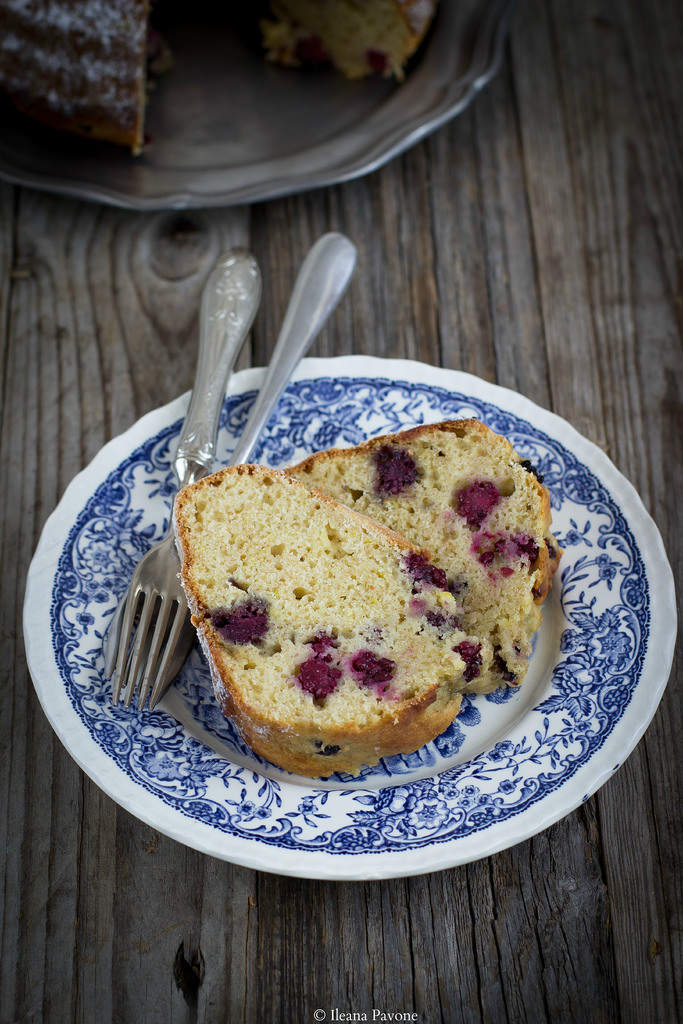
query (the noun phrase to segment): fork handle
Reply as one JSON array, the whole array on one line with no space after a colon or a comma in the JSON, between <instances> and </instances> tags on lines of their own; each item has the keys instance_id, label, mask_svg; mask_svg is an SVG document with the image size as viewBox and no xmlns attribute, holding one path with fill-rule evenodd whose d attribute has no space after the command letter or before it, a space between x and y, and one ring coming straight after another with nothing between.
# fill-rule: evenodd
<instances>
[{"instance_id":1,"label":"fork handle","mask_svg":"<svg viewBox=\"0 0 683 1024\"><path fill-rule=\"evenodd\" d=\"M297 365L320 331L343 294L352 276L356 260L356 248L348 238L340 233L330 232L319 238L307 255L297 277L290 301L265 379L252 408L248 422L230 458L230 466L246 463L262 431L274 410Z\"/></svg>"},{"instance_id":2,"label":"fork handle","mask_svg":"<svg viewBox=\"0 0 683 1024\"><path fill-rule=\"evenodd\" d=\"M218 429L228 377L255 317L261 297L262 283L259 269L255 259L246 249L236 248L220 256L205 285L201 301L198 358L192 394L173 463L179 486L183 487L206 475L213 467Z\"/></svg>"}]
</instances>

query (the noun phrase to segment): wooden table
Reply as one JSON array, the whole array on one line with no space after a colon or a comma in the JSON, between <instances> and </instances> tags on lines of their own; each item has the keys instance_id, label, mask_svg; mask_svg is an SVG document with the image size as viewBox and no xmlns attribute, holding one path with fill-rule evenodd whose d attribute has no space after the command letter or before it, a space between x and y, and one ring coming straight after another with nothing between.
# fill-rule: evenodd
<instances>
[{"instance_id":1,"label":"wooden table","mask_svg":"<svg viewBox=\"0 0 683 1024\"><path fill-rule=\"evenodd\" d=\"M137 214L0 185L0 328L2 339L2 600L0 701L3 913L0 934L0 1022L314 1021L314 1011L414 1013L419 1022L624 1021L670 1024L683 1016L680 669L673 675L653 724L617 775L579 809L535 838L485 860L426 876L362 884L299 880L232 866L175 843L122 810L84 775L58 742L38 703L25 664L21 617L26 572L43 524L71 479L107 440L190 386L194 368L199 294L214 257L232 244L248 244L263 266L265 292L262 313L240 365L267 363L299 261L317 236L330 228L344 231L358 244L359 266L350 292L312 352L322 356L357 353L416 359L473 373L506 386L555 411L600 446L635 485L660 529L675 569L683 559L682 375L683 159L683 16L676 0L656 4L526 0L519 4L502 72L463 115L378 172L350 184L238 209Z\"/></svg>"}]
</instances>

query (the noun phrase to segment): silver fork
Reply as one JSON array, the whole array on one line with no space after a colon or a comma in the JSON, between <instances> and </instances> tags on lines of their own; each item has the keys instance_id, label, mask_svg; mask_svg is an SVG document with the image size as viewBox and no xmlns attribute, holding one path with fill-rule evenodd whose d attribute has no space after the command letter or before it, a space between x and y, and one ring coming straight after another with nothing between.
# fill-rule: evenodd
<instances>
[{"instance_id":1,"label":"silver fork","mask_svg":"<svg viewBox=\"0 0 683 1024\"><path fill-rule=\"evenodd\" d=\"M151 687L150 707L155 705L165 688L181 668L194 642L195 636L180 587L171 522L165 537L146 554L136 567L129 588L116 609L105 642L105 675L113 676L112 697L116 705L123 693L125 705L129 707L137 686L139 707L143 706ZM213 466L218 425L228 378L257 312L262 290L260 271L252 255L243 249L235 249L220 256L203 289L200 312L199 346L193 391L173 462L177 485L181 487L207 474Z\"/></svg>"},{"instance_id":2,"label":"silver fork","mask_svg":"<svg viewBox=\"0 0 683 1024\"><path fill-rule=\"evenodd\" d=\"M105 673L113 677L113 700L116 704L125 690L124 703L129 706L137 686L139 709L143 707L150 689L150 709L154 708L183 665L194 643L195 634L178 577L179 566L170 525L166 537L144 557L136 569L128 591L115 614L106 648ZM321 237L310 251L300 270L264 383L256 399L247 424L230 460L232 465L246 462L296 367L345 291L355 266L356 249L344 235L329 233ZM197 424L207 427L202 412L203 392L195 385L174 465L181 487L206 474L213 463L216 432L227 372L222 374L217 411L213 410L211 444L209 449L194 444L194 430ZM215 402L215 390L210 397Z\"/></svg>"}]
</instances>

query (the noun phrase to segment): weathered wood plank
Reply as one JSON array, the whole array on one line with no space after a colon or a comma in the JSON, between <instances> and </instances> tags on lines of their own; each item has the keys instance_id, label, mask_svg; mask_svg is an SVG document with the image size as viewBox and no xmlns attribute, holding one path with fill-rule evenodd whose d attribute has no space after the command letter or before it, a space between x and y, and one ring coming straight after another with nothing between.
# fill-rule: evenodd
<instances>
[{"instance_id":1,"label":"weathered wood plank","mask_svg":"<svg viewBox=\"0 0 683 1024\"><path fill-rule=\"evenodd\" d=\"M478 99L473 111L477 122L476 145L481 198L480 204L492 339L495 350L495 378L497 383L513 389L548 408L551 401L548 363L540 308L539 287L523 164L519 158L521 145L510 63L506 62L495 81Z\"/></svg>"},{"instance_id":2,"label":"weathered wood plank","mask_svg":"<svg viewBox=\"0 0 683 1024\"><path fill-rule=\"evenodd\" d=\"M681 190L680 127L671 123L669 96L654 90L638 94L654 72L645 65L654 52L641 45L643 27L636 8L608 12L600 22L556 6L553 13L563 91L563 110L572 147L572 171L591 297L606 439L610 455L636 484L664 530L670 536L669 477L672 471L670 437L681 435L680 407L672 411L671 433L662 433L661 414L673 366L679 365L675 387L680 392L680 311L676 307L671 268L680 265L680 194ZM679 746L681 699L671 688L647 738L630 759L626 771L599 794L600 819L609 890L622 1019L674 1020L680 1001L680 926L669 931L670 914L664 906L681 907L680 873L674 870L653 816L651 790L661 776L668 777L672 794L679 793L666 752ZM623 813L628 791L640 811L636 819ZM680 796L664 819L680 821ZM648 75L633 76L634 65L639 64ZM674 842L670 823L666 839Z\"/></svg>"},{"instance_id":3,"label":"weathered wood plank","mask_svg":"<svg viewBox=\"0 0 683 1024\"><path fill-rule=\"evenodd\" d=\"M591 439L604 446L602 399L588 284L578 223L579 211L571 173L570 141L562 110L561 84L550 22L551 14L546 5L530 1L527 6L527 18L514 22L512 34L513 76L520 126L520 135L544 333L546 346L553 408Z\"/></svg>"},{"instance_id":4,"label":"weathered wood plank","mask_svg":"<svg viewBox=\"0 0 683 1024\"><path fill-rule=\"evenodd\" d=\"M477 119L475 112L470 110L427 141L431 161L429 167L431 187L431 216L433 225L442 365L472 373L491 381L495 380L495 360L483 223L483 195L479 177Z\"/></svg>"}]
</instances>

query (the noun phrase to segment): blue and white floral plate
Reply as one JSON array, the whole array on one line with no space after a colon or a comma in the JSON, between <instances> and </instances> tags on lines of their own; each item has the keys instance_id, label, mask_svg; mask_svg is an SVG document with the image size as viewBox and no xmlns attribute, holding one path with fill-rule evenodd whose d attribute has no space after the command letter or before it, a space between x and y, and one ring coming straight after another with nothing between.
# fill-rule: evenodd
<instances>
[{"instance_id":1,"label":"blue and white floral plate","mask_svg":"<svg viewBox=\"0 0 683 1024\"><path fill-rule=\"evenodd\" d=\"M28 665L43 708L64 745L89 776L118 803L159 831L213 856L261 870L314 878L365 879L419 874L475 860L530 837L566 815L605 782L635 746L655 712L669 676L676 629L674 584L659 533L636 493L605 455L564 421L511 392L468 375L411 362L347 357L304 361L266 431L254 459L275 466L285 466L320 448L357 443L369 436L448 418L477 417L505 436L541 471L551 496L555 533L565 551L544 615L529 673L521 688L465 700L462 713L446 733L414 755L390 758L358 779L340 776L317 782L289 775L257 758L243 744L213 700L208 670L197 649L155 713L114 708L103 672L103 635L141 554L166 531L173 485L170 461L187 404L187 395L148 415L108 445L72 483L46 525L29 573L24 621ZM218 457L227 461L262 378L262 370L248 370L234 376L224 407Z\"/></svg>"}]
</instances>

